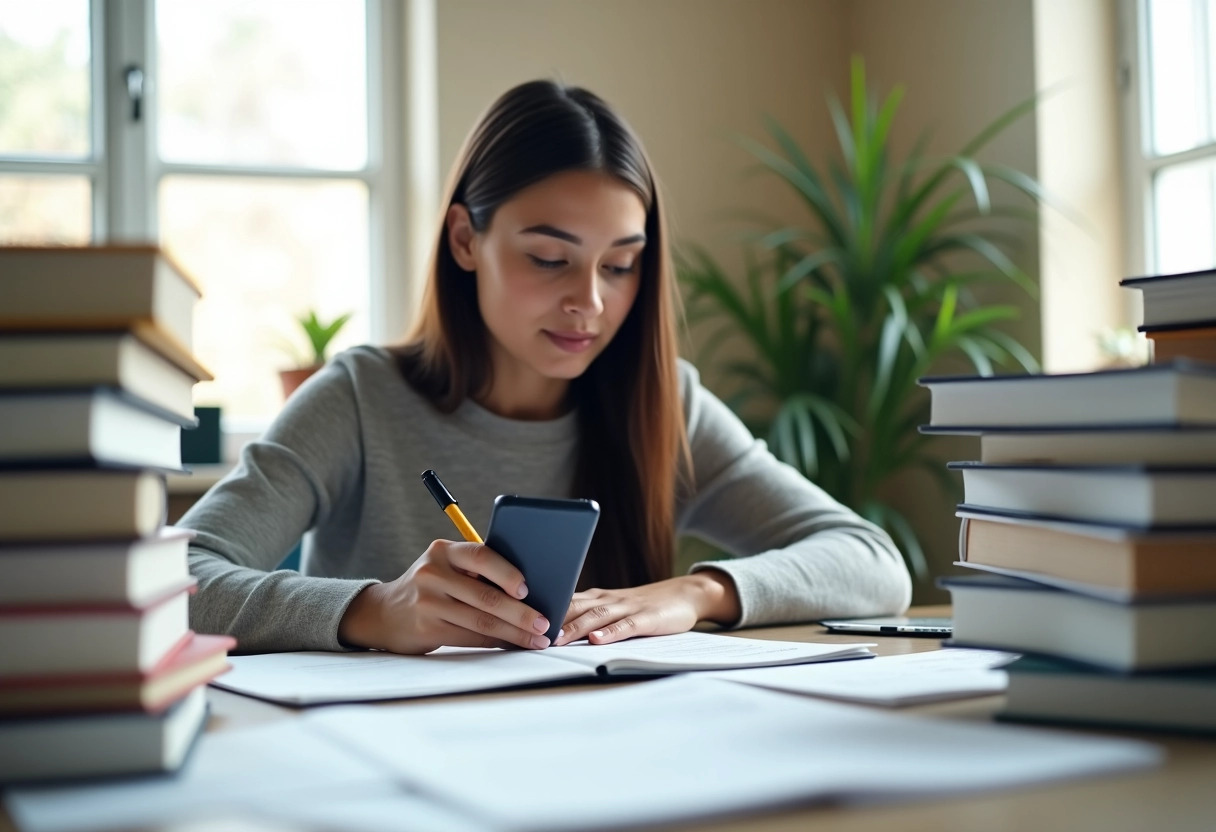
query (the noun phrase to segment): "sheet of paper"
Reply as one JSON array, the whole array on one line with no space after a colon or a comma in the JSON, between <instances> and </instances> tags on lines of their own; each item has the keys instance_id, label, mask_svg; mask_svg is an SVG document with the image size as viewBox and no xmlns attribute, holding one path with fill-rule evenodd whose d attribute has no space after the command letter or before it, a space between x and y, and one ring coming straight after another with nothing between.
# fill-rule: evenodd
<instances>
[{"instance_id":1,"label":"sheet of paper","mask_svg":"<svg viewBox=\"0 0 1216 832\"><path fill-rule=\"evenodd\" d=\"M505 701L441 703L404 709L347 706L306 713L308 724L382 764L411 787L472 811L487 822L505 829L555 830L675 821L817 798L878 798L962 794L1149 767L1159 763L1163 754L1152 744L1015 726L947 721L798 697L692 674L625 687Z\"/></svg>"},{"instance_id":2,"label":"sheet of paper","mask_svg":"<svg viewBox=\"0 0 1216 832\"><path fill-rule=\"evenodd\" d=\"M320 790L311 794L273 795L260 799L250 806L250 813L260 818L290 824L293 829L308 830L340 830L346 832L493 832L492 826L450 809L433 800L411 792L398 785L386 782L378 785L360 785L352 788Z\"/></svg>"},{"instance_id":3,"label":"sheet of paper","mask_svg":"<svg viewBox=\"0 0 1216 832\"><path fill-rule=\"evenodd\" d=\"M181 770L174 775L128 778L84 785L46 786L9 789L4 796L9 810L21 832L59 832L160 826L181 821L249 815L263 801L317 800L324 794L335 795L354 788L391 785L384 771L305 727L300 719L287 718L269 724L204 734Z\"/></svg>"},{"instance_id":4,"label":"sheet of paper","mask_svg":"<svg viewBox=\"0 0 1216 832\"><path fill-rule=\"evenodd\" d=\"M727 667L771 665L869 656L873 643L855 644L790 642L727 636L697 632L687 632L673 635L638 638L607 645L593 645L583 641L545 651L545 655L593 667L614 662L628 663L632 665L653 665L658 672L713 669Z\"/></svg>"},{"instance_id":5,"label":"sheet of paper","mask_svg":"<svg viewBox=\"0 0 1216 832\"><path fill-rule=\"evenodd\" d=\"M489 650L451 650L425 656L403 656L378 651L349 653L309 652L281 653L228 657L234 668L211 683L218 687L273 701L296 705L382 700L466 692L555 681L594 675L593 670L551 660L540 652Z\"/></svg>"},{"instance_id":6,"label":"sheet of paper","mask_svg":"<svg viewBox=\"0 0 1216 832\"><path fill-rule=\"evenodd\" d=\"M1007 674L994 668L1012 660L1016 654L988 650L942 649L910 654L881 657L866 662L846 662L713 672L709 675L729 681L791 692L884 706L900 706L1003 693L1007 686Z\"/></svg>"}]
</instances>

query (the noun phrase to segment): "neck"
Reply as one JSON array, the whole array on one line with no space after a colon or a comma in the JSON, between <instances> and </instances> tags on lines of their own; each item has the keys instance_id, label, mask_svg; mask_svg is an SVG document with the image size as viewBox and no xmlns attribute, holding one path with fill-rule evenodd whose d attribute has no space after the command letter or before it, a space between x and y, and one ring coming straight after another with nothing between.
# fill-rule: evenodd
<instances>
[{"instance_id":1,"label":"neck","mask_svg":"<svg viewBox=\"0 0 1216 832\"><path fill-rule=\"evenodd\" d=\"M568 395L570 384L569 380L548 378L521 368L510 368L502 366L507 362L495 361L490 388L484 396L474 397L477 403L496 415L512 419L527 421L540 421L558 418L569 410Z\"/></svg>"}]
</instances>

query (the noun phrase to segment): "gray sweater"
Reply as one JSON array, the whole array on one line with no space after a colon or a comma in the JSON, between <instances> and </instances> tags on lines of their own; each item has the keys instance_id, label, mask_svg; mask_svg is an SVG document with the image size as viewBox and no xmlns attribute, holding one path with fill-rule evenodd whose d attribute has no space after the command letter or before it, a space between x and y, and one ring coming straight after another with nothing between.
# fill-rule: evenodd
<instances>
[{"instance_id":1,"label":"gray sweater","mask_svg":"<svg viewBox=\"0 0 1216 832\"><path fill-rule=\"evenodd\" d=\"M403 380L386 350L361 346L341 354L297 391L263 437L245 447L239 465L187 513L178 525L196 531L189 564L200 585L190 607L191 626L198 632L233 634L241 651L341 650L337 626L349 603L366 585L399 577L435 539L460 539L419 480L421 471L434 467L456 496L471 523L484 533L494 497L502 493L571 498L578 429L573 412L551 421L517 421L497 416L468 399L452 414L442 414ZM701 386L696 369L681 361L680 380L694 470L691 494L676 504L678 531L705 539L735 556L729 560L695 564L692 569L717 568L733 577L741 602L740 627L820 618L901 613L910 601L910 578L900 556L887 535L835 501L769 452L717 398ZM301 573L274 569L303 536Z\"/></svg>"}]
</instances>

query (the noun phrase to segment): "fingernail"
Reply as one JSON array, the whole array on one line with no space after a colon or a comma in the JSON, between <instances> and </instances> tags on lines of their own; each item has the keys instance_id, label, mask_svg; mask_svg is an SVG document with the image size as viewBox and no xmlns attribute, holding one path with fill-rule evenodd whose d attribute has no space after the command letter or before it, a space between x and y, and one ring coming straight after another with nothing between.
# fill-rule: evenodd
<instances>
[{"instance_id":1,"label":"fingernail","mask_svg":"<svg viewBox=\"0 0 1216 832\"><path fill-rule=\"evenodd\" d=\"M533 625L534 630L539 633L545 633L549 628L549 622L542 616L536 618Z\"/></svg>"},{"instance_id":2,"label":"fingernail","mask_svg":"<svg viewBox=\"0 0 1216 832\"><path fill-rule=\"evenodd\" d=\"M517 598L521 599L527 596L528 592L528 588L525 583L521 583L517 589L516 594Z\"/></svg>"},{"instance_id":3,"label":"fingernail","mask_svg":"<svg viewBox=\"0 0 1216 832\"><path fill-rule=\"evenodd\" d=\"M600 639L604 638L605 634L603 630L598 630L591 633L590 632L590 636L595 638Z\"/></svg>"},{"instance_id":4,"label":"fingernail","mask_svg":"<svg viewBox=\"0 0 1216 832\"><path fill-rule=\"evenodd\" d=\"M559 629L558 637L559 639L564 637L565 633L564 628L563 629Z\"/></svg>"},{"instance_id":5,"label":"fingernail","mask_svg":"<svg viewBox=\"0 0 1216 832\"><path fill-rule=\"evenodd\" d=\"M531 645L535 648L542 649L548 647L550 643L549 639L542 635L536 635L531 640Z\"/></svg>"}]
</instances>

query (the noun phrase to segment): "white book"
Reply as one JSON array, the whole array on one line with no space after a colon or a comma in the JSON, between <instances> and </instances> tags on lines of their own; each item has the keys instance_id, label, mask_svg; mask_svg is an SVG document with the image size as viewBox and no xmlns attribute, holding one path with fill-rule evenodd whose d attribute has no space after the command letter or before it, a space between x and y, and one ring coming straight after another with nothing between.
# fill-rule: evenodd
<instances>
[{"instance_id":1,"label":"white book","mask_svg":"<svg viewBox=\"0 0 1216 832\"><path fill-rule=\"evenodd\" d=\"M0 606L95 604L127 605L136 608L144 606L174 589L191 583L187 553L193 532L164 526L156 536L132 541L106 541L69 544L43 543L24 545L0 546Z\"/></svg>"},{"instance_id":2,"label":"white book","mask_svg":"<svg viewBox=\"0 0 1216 832\"><path fill-rule=\"evenodd\" d=\"M0 334L0 390L40 390L108 386L124 390L188 422L193 422L193 386L197 380L211 380L210 374L185 353L170 358L162 355L131 332L75 332L44 333L8 332Z\"/></svg>"},{"instance_id":3,"label":"white book","mask_svg":"<svg viewBox=\"0 0 1216 832\"><path fill-rule=\"evenodd\" d=\"M752 639L691 632L681 634L633 639L610 645L591 645L585 642L538 651L460 648L445 648L425 656L403 656L379 651L348 653L308 652L278 653L229 657L234 669L212 683L217 687L276 702L298 705L408 698L621 675L658 675L685 671L783 665L869 656L868 644L819 644Z\"/></svg>"},{"instance_id":4,"label":"white book","mask_svg":"<svg viewBox=\"0 0 1216 832\"><path fill-rule=\"evenodd\" d=\"M140 712L116 713L94 713L6 720L0 721L0 782L12 782L119 775L177 770L202 728L206 717L206 690L199 686L164 713L156 714Z\"/></svg>"},{"instance_id":5,"label":"white book","mask_svg":"<svg viewBox=\"0 0 1216 832\"><path fill-rule=\"evenodd\" d=\"M56 469L0 470L0 541L15 542L127 539L148 536L156 532L166 516L167 493L163 475L146 470L114 468L74 468Z\"/></svg>"},{"instance_id":6,"label":"white book","mask_svg":"<svg viewBox=\"0 0 1216 832\"><path fill-rule=\"evenodd\" d=\"M1216 269L1182 273L1131 278L1121 281L1121 286L1140 290L1143 294L1143 324L1140 329L1150 331L1165 328L1209 324L1216 320Z\"/></svg>"},{"instance_id":7,"label":"white book","mask_svg":"<svg viewBox=\"0 0 1216 832\"><path fill-rule=\"evenodd\" d=\"M81 605L46 607L0 607L0 643L5 647L0 653L0 679L90 673L148 671L189 638L188 593L185 588L142 609L108 605Z\"/></svg>"},{"instance_id":8,"label":"white book","mask_svg":"<svg viewBox=\"0 0 1216 832\"><path fill-rule=\"evenodd\" d=\"M1005 575L976 574L941 578L939 583L951 592L954 625L953 644L1051 656L1118 671L1152 671L1188 668L1216 664L1216 599L1123 603L1103 595L1084 594Z\"/></svg>"},{"instance_id":9,"label":"white book","mask_svg":"<svg viewBox=\"0 0 1216 832\"><path fill-rule=\"evenodd\" d=\"M928 377L918 382L931 390L930 427L946 432L967 432L1000 427L1042 428L1100 424L1104 426L1167 427L1185 425L1216 426L1216 366L1179 359L1168 364L1086 373L1042 375Z\"/></svg>"},{"instance_id":10,"label":"white book","mask_svg":"<svg viewBox=\"0 0 1216 832\"><path fill-rule=\"evenodd\" d=\"M1037 516L1043 519L1083 521L1137 528L1162 528L1209 527L1216 524L1216 468L1178 468L1151 466L1058 466L992 465L970 462L952 462L947 467L962 472L965 502L961 508L987 512Z\"/></svg>"},{"instance_id":11,"label":"white book","mask_svg":"<svg viewBox=\"0 0 1216 832\"><path fill-rule=\"evenodd\" d=\"M1069 663L1024 656L1008 668L1009 684L1005 708L999 716L1009 719L1124 726L1216 734L1216 670L1210 667L1175 673L1127 674L1105 672Z\"/></svg>"},{"instance_id":12,"label":"white book","mask_svg":"<svg viewBox=\"0 0 1216 832\"><path fill-rule=\"evenodd\" d=\"M193 312L201 293L196 284L173 260L153 245L114 245L98 246L0 247L0 323L0 329L38 331L139 329L142 338L170 355L189 354L193 347Z\"/></svg>"},{"instance_id":13,"label":"white book","mask_svg":"<svg viewBox=\"0 0 1216 832\"><path fill-rule=\"evenodd\" d=\"M980 435L980 461L991 464L1040 464L1063 465L1103 464L1150 465L1216 465L1216 428L1127 428L1080 425L1067 430L1025 430L1007 427L964 431ZM947 428L923 427L922 432L928 434L950 434L958 432Z\"/></svg>"},{"instance_id":14,"label":"white book","mask_svg":"<svg viewBox=\"0 0 1216 832\"><path fill-rule=\"evenodd\" d=\"M165 411L156 411L143 402L108 388L86 390L0 394L0 459L6 463L47 464L113 465L181 470L181 421Z\"/></svg>"}]
</instances>

